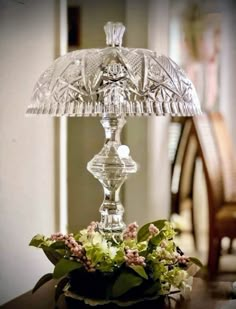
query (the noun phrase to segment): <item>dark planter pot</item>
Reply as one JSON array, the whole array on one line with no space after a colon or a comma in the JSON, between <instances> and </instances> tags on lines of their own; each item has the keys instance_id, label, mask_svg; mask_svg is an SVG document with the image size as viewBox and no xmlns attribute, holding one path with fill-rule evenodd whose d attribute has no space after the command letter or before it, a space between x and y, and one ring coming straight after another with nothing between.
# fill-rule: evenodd
<instances>
[{"instance_id":1,"label":"dark planter pot","mask_svg":"<svg viewBox=\"0 0 236 309\"><path fill-rule=\"evenodd\" d=\"M117 278L118 272L106 273L102 273L98 271L89 273L82 269L78 269L71 272L69 277L70 279L69 283L71 287L70 290L73 294L76 294L84 297L84 298L100 300L107 300L109 301L114 300L111 296L111 289L113 284ZM153 281L147 279L142 285L133 288L123 295L115 300L121 301L123 305L127 305L127 302L134 301L138 299L144 299L148 297L152 297L154 295L144 295L144 291L153 287ZM135 309L142 308L148 309L157 308L165 308L165 302L167 298L163 296L161 296L154 300L147 300L141 301L132 305L126 306L123 308L131 308ZM86 304L82 301L71 297L66 297L66 301L70 309L71 308L91 308L92 306ZM124 307L110 302L109 304L102 305L98 305L98 307L92 307L95 308L106 308L110 309L121 308ZM157 291L155 289L152 293L156 295Z\"/></svg>"},{"instance_id":2,"label":"dark planter pot","mask_svg":"<svg viewBox=\"0 0 236 309\"><path fill-rule=\"evenodd\" d=\"M146 300L132 305L124 306L120 306L113 303L111 303L103 305L91 306L87 304L86 304L82 301L77 300L70 297L66 297L66 302L69 309L89 309L93 308L102 309L120 309L124 308L135 309L164 309L169 308L168 305L168 298L166 297L161 297L156 300Z\"/></svg>"}]
</instances>

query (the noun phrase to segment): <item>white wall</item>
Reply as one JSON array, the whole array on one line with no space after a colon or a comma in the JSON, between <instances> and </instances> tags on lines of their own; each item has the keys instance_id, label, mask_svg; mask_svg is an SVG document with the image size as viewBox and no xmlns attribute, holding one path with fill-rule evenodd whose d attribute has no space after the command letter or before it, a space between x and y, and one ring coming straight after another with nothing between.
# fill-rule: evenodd
<instances>
[{"instance_id":1,"label":"white wall","mask_svg":"<svg viewBox=\"0 0 236 309\"><path fill-rule=\"evenodd\" d=\"M221 2L222 18L222 34L221 53L220 84L220 110L224 115L226 119L228 127L232 137L236 149L236 125L235 118L236 114L235 93L235 86L236 58L236 46L235 33L236 11L236 2L233 0L226 0Z\"/></svg>"},{"instance_id":2,"label":"white wall","mask_svg":"<svg viewBox=\"0 0 236 309\"><path fill-rule=\"evenodd\" d=\"M124 196L125 218L125 222L128 223L136 221L140 226L147 222L148 187L147 178L147 168L148 164L147 159L148 155L147 150L147 127L148 117L128 117L126 125L124 128L124 138L123 142L129 146L132 158L139 164L139 169L137 173L129 177L124 186ZM126 31L125 38L126 36L125 46L136 48L147 48L147 26L148 2L141 0L126 0L126 8L125 21Z\"/></svg>"},{"instance_id":3,"label":"white wall","mask_svg":"<svg viewBox=\"0 0 236 309\"><path fill-rule=\"evenodd\" d=\"M26 118L24 114L31 95L34 84L41 73L53 61L55 46L55 1L35 1L31 0L21 1L13 1L1 0L0 5L0 129L0 251L0 304L32 288L38 278L53 268L41 251L27 245L35 234L40 233L50 234L55 230L54 199L54 123L52 119L40 117L32 118Z\"/></svg>"},{"instance_id":4,"label":"white wall","mask_svg":"<svg viewBox=\"0 0 236 309\"><path fill-rule=\"evenodd\" d=\"M169 117L159 116L161 117L153 117L149 120L148 125L148 188L149 192L148 215L148 221L160 219L168 219L169 215L170 199L170 172L169 174L170 165L168 157L168 152L169 138L168 140ZM157 52L157 55L169 55L169 0L164 1L160 0L150 0L148 10L148 48Z\"/></svg>"}]
</instances>

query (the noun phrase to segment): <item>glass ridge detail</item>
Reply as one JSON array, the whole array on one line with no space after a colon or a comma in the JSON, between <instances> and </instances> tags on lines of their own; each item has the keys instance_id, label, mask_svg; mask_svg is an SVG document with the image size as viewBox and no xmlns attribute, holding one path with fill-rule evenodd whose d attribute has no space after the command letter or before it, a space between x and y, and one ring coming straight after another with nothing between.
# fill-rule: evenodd
<instances>
[{"instance_id":1,"label":"glass ridge detail","mask_svg":"<svg viewBox=\"0 0 236 309\"><path fill-rule=\"evenodd\" d=\"M145 49L130 49L122 47L107 47L103 49L86 49L71 52L57 59L40 77L34 89L32 101L27 110L27 114L49 114L55 116L82 116L125 115L130 116L157 115L190 116L201 113L200 106L194 87L183 71L176 63L169 58L164 56L156 56L155 52Z\"/></svg>"}]
</instances>

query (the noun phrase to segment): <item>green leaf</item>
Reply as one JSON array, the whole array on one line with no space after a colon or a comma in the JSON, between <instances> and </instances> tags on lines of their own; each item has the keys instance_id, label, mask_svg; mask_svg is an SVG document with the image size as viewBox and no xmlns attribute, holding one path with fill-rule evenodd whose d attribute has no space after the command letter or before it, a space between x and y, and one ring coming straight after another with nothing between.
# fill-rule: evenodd
<instances>
[{"instance_id":1,"label":"green leaf","mask_svg":"<svg viewBox=\"0 0 236 309\"><path fill-rule=\"evenodd\" d=\"M136 265L132 266L128 266L135 271L139 276L145 279L148 279L148 275L147 275L145 270L143 266L139 265Z\"/></svg>"},{"instance_id":2,"label":"green leaf","mask_svg":"<svg viewBox=\"0 0 236 309\"><path fill-rule=\"evenodd\" d=\"M132 273L128 271L123 271L118 277L115 282L112 289L112 296L116 298L122 295L134 287L141 285L143 281L143 279L139 276L134 273Z\"/></svg>"},{"instance_id":3,"label":"green leaf","mask_svg":"<svg viewBox=\"0 0 236 309\"><path fill-rule=\"evenodd\" d=\"M74 235L74 239L77 241L79 241L80 237L81 237L81 233L78 233Z\"/></svg>"},{"instance_id":4,"label":"green leaf","mask_svg":"<svg viewBox=\"0 0 236 309\"><path fill-rule=\"evenodd\" d=\"M165 223L167 220L160 220L156 221L148 223L141 227L142 228L138 231L137 240L138 238L138 242L147 240L149 236L149 225L152 224L154 225L160 230L164 227Z\"/></svg>"},{"instance_id":5,"label":"green leaf","mask_svg":"<svg viewBox=\"0 0 236 309\"><path fill-rule=\"evenodd\" d=\"M81 264L78 262L69 260L69 259L62 258L56 265L54 269L53 278L58 279L64 276L73 270L77 269L81 267Z\"/></svg>"},{"instance_id":6,"label":"green leaf","mask_svg":"<svg viewBox=\"0 0 236 309\"><path fill-rule=\"evenodd\" d=\"M159 294L159 292L161 288L161 283L159 281L155 281L157 282L153 283L147 288L143 291L143 295L146 296L153 296Z\"/></svg>"},{"instance_id":7,"label":"green leaf","mask_svg":"<svg viewBox=\"0 0 236 309\"><path fill-rule=\"evenodd\" d=\"M52 273L47 273L49 274L46 274L38 280L38 281L34 287L32 291L32 293L33 293L37 290L44 284L53 278L53 277Z\"/></svg>"},{"instance_id":8,"label":"green leaf","mask_svg":"<svg viewBox=\"0 0 236 309\"><path fill-rule=\"evenodd\" d=\"M154 245L156 246L160 244L161 240L163 240L165 238L164 235L163 231L162 230L159 234L151 238L150 242Z\"/></svg>"},{"instance_id":9,"label":"green leaf","mask_svg":"<svg viewBox=\"0 0 236 309\"><path fill-rule=\"evenodd\" d=\"M37 235L33 237L29 244L29 246L40 247L43 242L44 244L45 238L45 236L43 235L37 234Z\"/></svg>"},{"instance_id":10,"label":"green leaf","mask_svg":"<svg viewBox=\"0 0 236 309\"><path fill-rule=\"evenodd\" d=\"M49 260L53 265L56 265L62 258L63 257L60 253L53 249L49 247L43 247L43 250L45 254Z\"/></svg>"},{"instance_id":11,"label":"green leaf","mask_svg":"<svg viewBox=\"0 0 236 309\"><path fill-rule=\"evenodd\" d=\"M63 290L66 285L69 281L69 278L66 277L62 279L57 283L55 293L55 302L57 302L60 296L61 295L63 294Z\"/></svg>"},{"instance_id":12,"label":"green leaf","mask_svg":"<svg viewBox=\"0 0 236 309\"><path fill-rule=\"evenodd\" d=\"M201 268L202 266L203 268L203 265L200 260L194 257L189 257L189 260L193 263Z\"/></svg>"},{"instance_id":13,"label":"green leaf","mask_svg":"<svg viewBox=\"0 0 236 309\"><path fill-rule=\"evenodd\" d=\"M50 245L50 248L57 249L65 249L65 245L64 241L57 241L53 243Z\"/></svg>"}]
</instances>

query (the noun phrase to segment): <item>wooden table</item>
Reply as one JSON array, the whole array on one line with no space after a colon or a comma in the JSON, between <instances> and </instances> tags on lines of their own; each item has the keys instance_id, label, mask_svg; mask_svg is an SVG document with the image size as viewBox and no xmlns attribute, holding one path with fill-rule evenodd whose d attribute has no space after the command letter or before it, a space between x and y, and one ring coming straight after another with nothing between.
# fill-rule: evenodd
<instances>
[{"instance_id":1,"label":"wooden table","mask_svg":"<svg viewBox=\"0 0 236 309\"><path fill-rule=\"evenodd\" d=\"M139 304L133 308L142 308L149 309L153 308L164 309L236 309L236 300L230 300L230 295L232 288L232 282L208 282L198 278L194 278L193 289L190 300L183 300L179 294L174 294L169 298L164 301L156 303L158 301ZM2 309L26 309L30 308L35 309L54 309L56 308L61 309L76 308L80 309L85 308L89 308L81 303L72 304L68 305L65 300L65 296L61 296L56 307L54 300L54 289L55 283L54 281L50 281L33 294L30 291L5 304L6 305L1 306ZM104 306L104 307L109 309L116 308L120 308L122 307L112 306ZM101 306L96 307L88 307L90 308L104 308Z\"/></svg>"}]
</instances>

